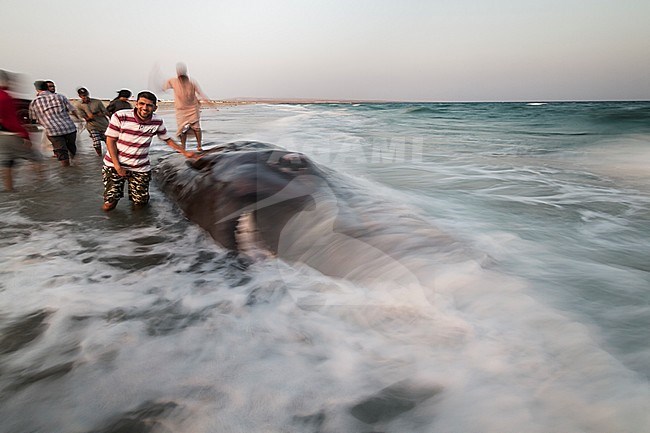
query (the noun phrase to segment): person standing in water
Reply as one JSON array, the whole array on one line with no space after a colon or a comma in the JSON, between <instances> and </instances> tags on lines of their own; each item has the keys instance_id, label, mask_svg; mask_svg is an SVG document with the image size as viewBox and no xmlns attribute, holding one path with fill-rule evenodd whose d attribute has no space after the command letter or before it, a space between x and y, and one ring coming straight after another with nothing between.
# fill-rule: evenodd
<instances>
[{"instance_id":1,"label":"person standing in water","mask_svg":"<svg viewBox=\"0 0 650 433\"><path fill-rule=\"evenodd\" d=\"M186 64L182 63L178 63L176 68L177 72L177 77L169 79L163 86L164 90L174 89L174 104L176 115L178 129L177 134L180 138L181 146L185 149L188 131L192 130L197 141L197 150L201 152L202 148L201 142L202 138L202 134L200 126L200 102L210 100L202 91L196 81L188 77Z\"/></svg>"},{"instance_id":2,"label":"person standing in water","mask_svg":"<svg viewBox=\"0 0 650 433\"><path fill-rule=\"evenodd\" d=\"M110 117L116 112L123 109L129 109L133 108L128 100L132 94L130 90L126 89L121 89L123 90L118 91L118 96L112 100L110 102L107 107L106 107Z\"/></svg>"},{"instance_id":3,"label":"person standing in water","mask_svg":"<svg viewBox=\"0 0 650 433\"><path fill-rule=\"evenodd\" d=\"M24 159L40 163L42 159L41 155L33 147L28 132L21 123L17 113L17 107L14 99L9 93L11 81L9 74L0 69L0 165L2 168L2 174L4 189L9 192L13 190L13 169L16 159Z\"/></svg>"},{"instance_id":4,"label":"person standing in water","mask_svg":"<svg viewBox=\"0 0 650 433\"><path fill-rule=\"evenodd\" d=\"M46 81L36 81L34 84L37 91L37 97L30 103L29 110L29 115L31 119L35 120L45 128L45 133L52 144L54 153L62 166L70 166L70 162L76 154L77 150L76 144L77 132L77 128L70 115L80 118L75 108L66 97L60 94L50 92Z\"/></svg>"},{"instance_id":5,"label":"person standing in water","mask_svg":"<svg viewBox=\"0 0 650 433\"><path fill-rule=\"evenodd\" d=\"M111 211L116 207L119 200L123 195L124 183L128 181L129 198L133 203L134 208L144 207L149 201L149 185L151 178L151 166L149 156L149 150L154 136L156 136L172 148L188 158L193 158L195 154L180 147L168 134L162 119L153 113L157 110L157 97L149 91L143 91L138 94L135 109L126 109L116 112L111 118L105 133L107 148L103 161L104 202L102 207L103 211Z\"/></svg>"},{"instance_id":6,"label":"person standing in water","mask_svg":"<svg viewBox=\"0 0 650 433\"><path fill-rule=\"evenodd\" d=\"M106 142L105 132L109 122L109 114L102 101L91 97L89 92L85 87L80 87L77 91L80 98L80 102L77 107L79 113L86 121L86 127L92 140L94 149L98 156L102 157L102 141Z\"/></svg>"}]
</instances>

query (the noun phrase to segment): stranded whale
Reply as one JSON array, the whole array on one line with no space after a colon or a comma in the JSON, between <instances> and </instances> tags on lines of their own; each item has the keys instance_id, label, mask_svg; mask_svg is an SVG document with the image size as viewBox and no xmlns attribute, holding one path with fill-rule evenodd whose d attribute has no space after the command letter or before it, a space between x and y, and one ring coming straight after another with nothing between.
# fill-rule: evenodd
<instances>
[{"instance_id":1,"label":"stranded whale","mask_svg":"<svg viewBox=\"0 0 650 433\"><path fill-rule=\"evenodd\" d=\"M287 151L278 147L257 142L235 142L206 151L200 159L191 161L171 155L161 160L154 170L154 177L161 188L180 208L187 218L205 229L219 244L228 249L238 249L236 231L242 216L253 215L256 228L268 248L274 252L278 251L279 238L286 221L307 206L312 196L322 185L324 178L320 169L302 154Z\"/></svg>"},{"instance_id":2,"label":"stranded whale","mask_svg":"<svg viewBox=\"0 0 650 433\"><path fill-rule=\"evenodd\" d=\"M154 178L164 193L176 203L188 219L202 227L223 247L234 250L239 249L237 232L245 218L254 223L258 237L268 249L287 261L304 263L324 274L353 280L397 283L402 286L431 283L433 264L438 272L442 266L467 262L471 256L464 245L402 205L389 202L376 192L354 186L343 175L317 164L302 154L259 142L234 142L212 149L196 161L189 161L175 153L161 159L154 170Z\"/></svg>"}]
</instances>

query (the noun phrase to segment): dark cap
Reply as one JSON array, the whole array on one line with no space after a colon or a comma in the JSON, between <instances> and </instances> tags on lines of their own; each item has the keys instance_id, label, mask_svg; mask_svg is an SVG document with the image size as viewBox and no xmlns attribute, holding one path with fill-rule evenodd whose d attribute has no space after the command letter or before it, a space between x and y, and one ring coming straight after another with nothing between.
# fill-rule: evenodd
<instances>
[{"instance_id":1,"label":"dark cap","mask_svg":"<svg viewBox=\"0 0 650 433\"><path fill-rule=\"evenodd\" d=\"M89 94L88 90L86 88L82 87L81 87L77 89L77 91L78 95L83 96L85 96Z\"/></svg>"},{"instance_id":2,"label":"dark cap","mask_svg":"<svg viewBox=\"0 0 650 433\"><path fill-rule=\"evenodd\" d=\"M130 90L126 89L121 89L123 90L118 91L118 97L124 97L128 98L131 97L132 93Z\"/></svg>"}]
</instances>

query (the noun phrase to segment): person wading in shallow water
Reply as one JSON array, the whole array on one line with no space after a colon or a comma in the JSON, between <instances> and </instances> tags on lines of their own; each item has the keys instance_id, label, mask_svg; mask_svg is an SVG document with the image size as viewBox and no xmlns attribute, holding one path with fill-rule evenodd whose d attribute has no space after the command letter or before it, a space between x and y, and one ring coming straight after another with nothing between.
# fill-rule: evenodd
<instances>
[{"instance_id":1,"label":"person wading in shallow water","mask_svg":"<svg viewBox=\"0 0 650 433\"><path fill-rule=\"evenodd\" d=\"M93 146L98 156L102 156L102 141L106 142L105 132L108 125L108 118L109 114L102 101L90 97L89 91L85 88L81 87L77 91L81 101L77 107L79 113L86 121L86 127L93 142Z\"/></svg>"},{"instance_id":2,"label":"person wading in shallow water","mask_svg":"<svg viewBox=\"0 0 650 433\"><path fill-rule=\"evenodd\" d=\"M13 169L16 159L24 159L34 161L40 163L42 159L41 155L33 147L28 132L23 126L18 118L16 104L14 99L8 92L10 89L11 80L7 72L0 70L0 166L2 170L3 183L5 191L13 191Z\"/></svg>"},{"instance_id":3,"label":"person wading in shallow water","mask_svg":"<svg viewBox=\"0 0 650 433\"><path fill-rule=\"evenodd\" d=\"M103 210L109 211L115 208L119 200L123 196L124 184L128 181L129 198L135 208L143 207L149 202L149 185L151 177L151 168L149 156L149 151L154 135L164 141L172 148L188 158L192 158L196 156L194 152L187 151L176 143L168 134L162 119L153 113L157 110L157 98L152 92L143 91L138 94L135 109L128 109L117 111L111 118L106 133L107 152L103 161L104 165L103 170L104 196Z\"/></svg>"},{"instance_id":4,"label":"person wading in shallow water","mask_svg":"<svg viewBox=\"0 0 650 433\"><path fill-rule=\"evenodd\" d=\"M176 135L180 137L182 147L186 148L186 141L189 130L192 130L197 140L197 150L201 152L202 148L201 142L202 138L200 123L200 101L206 101L209 99L201 90L197 82L189 78L187 74L187 66L183 63L177 63L177 77L169 79L163 86L163 90L173 89L174 93L174 103L176 114L178 130Z\"/></svg>"},{"instance_id":5,"label":"person wading in shallow water","mask_svg":"<svg viewBox=\"0 0 650 433\"><path fill-rule=\"evenodd\" d=\"M118 96L112 100L110 102L107 107L106 107L110 117L116 112L123 109L131 109L132 107L128 100L132 94L130 90L126 89L121 89L123 90L118 91Z\"/></svg>"},{"instance_id":6,"label":"person wading in shallow water","mask_svg":"<svg viewBox=\"0 0 650 433\"><path fill-rule=\"evenodd\" d=\"M70 166L70 162L76 154L77 149L76 145L77 129L75 124L70 116L71 112L74 116L79 117L75 109L67 98L60 94L50 92L46 81L36 81L34 84L37 91L37 97L30 103L29 110L29 118L35 120L45 128L46 135L52 144L54 153L63 166Z\"/></svg>"}]
</instances>

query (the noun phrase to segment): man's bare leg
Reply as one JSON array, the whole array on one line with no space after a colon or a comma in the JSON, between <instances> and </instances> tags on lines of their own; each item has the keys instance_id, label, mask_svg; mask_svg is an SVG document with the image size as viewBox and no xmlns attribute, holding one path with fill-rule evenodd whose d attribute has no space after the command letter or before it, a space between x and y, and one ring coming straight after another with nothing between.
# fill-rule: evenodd
<instances>
[{"instance_id":1,"label":"man's bare leg","mask_svg":"<svg viewBox=\"0 0 650 433\"><path fill-rule=\"evenodd\" d=\"M185 132L186 133L181 133L180 138L181 146L184 150L186 149L186 145L187 133Z\"/></svg>"},{"instance_id":2,"label":"man's bare leg","mask_svg":"<svg viewBox=\"0 0 650 433\"><path fill-rule=\"evenodd\" d=\"M197 142L197 149L198 151L202 151L202 143L201 145L202 137L202 133L200 129L198 130L194 130L194 134L196 138Z\"/></svg>"},{"instance_id":3,"label":"man's bare leg","mask_svg":"<svg viewBox=\"0 0 650 433\"><path fill-rule=\"evenodd\" d=\"M13 191L13 181L12 168L8 167L5 167L2 169L3 173L3 182L5 191L9 192Z\"/></svg>"}]
</instances>

